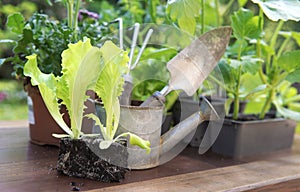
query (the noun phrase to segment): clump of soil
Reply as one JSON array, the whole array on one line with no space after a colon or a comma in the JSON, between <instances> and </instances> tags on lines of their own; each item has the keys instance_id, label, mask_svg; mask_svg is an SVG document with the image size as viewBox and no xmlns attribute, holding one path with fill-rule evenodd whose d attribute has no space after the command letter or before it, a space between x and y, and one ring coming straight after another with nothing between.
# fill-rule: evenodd
<instances>
[{"instance_id":1,"label":"clump of soil","mask_svg":"<svg viewBox=\"0 0 300 192\"><path fill-rule=\"evenodd\" d=\"M77 139L64 138L60 140L60 144L59 155L57 166L57 170L59 173L82 178L87 178L104 182L119 182L120 180L125 178L125 174L128 169L126 168L128 155L126 148L122 145L118 143L114 143L107 149L103 150L99 148L100 139L91 138ZM118 165L112 164L109 160L112 159L118 159Z\"/></svg>"}]
</instances>

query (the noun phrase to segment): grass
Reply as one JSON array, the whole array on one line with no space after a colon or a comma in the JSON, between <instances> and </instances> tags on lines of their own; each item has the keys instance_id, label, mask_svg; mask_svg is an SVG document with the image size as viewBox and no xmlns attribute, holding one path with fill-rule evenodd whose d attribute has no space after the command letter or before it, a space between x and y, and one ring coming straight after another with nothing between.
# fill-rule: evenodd
<instances>
[{"instance_id":1,"label":"grass","mask_svg":"<svg viewBox=\"0 0 300 192\"><path fill-rule=\"evenodd\" d=\"M0 120L20 120L27 119L28 114L27 99L27 94L24 92L22 82L14 80L4 80L0 79Z\"/></svg>"}]
</instances>

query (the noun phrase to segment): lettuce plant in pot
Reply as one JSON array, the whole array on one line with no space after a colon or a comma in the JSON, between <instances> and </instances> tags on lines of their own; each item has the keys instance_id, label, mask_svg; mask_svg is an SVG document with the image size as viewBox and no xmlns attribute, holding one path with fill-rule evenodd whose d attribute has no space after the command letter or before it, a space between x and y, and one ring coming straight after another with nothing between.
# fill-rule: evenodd
<instances>
[{"instance_id":1,"label":"lettuce plant in pot","mask_svg":"<svg viewBox=\"0 0 300 192\"><path fill-rule=\"evenodd\" d=\"M128 154L126 148L126 141L124 145L123 142L128 136L130 144L139 146L150 152L150 143L130 133L123 133L115 138L120 116L120 107L118 97L121 93L124 80L122 77L122 71L126 70L126 64L128 60L127 54L110 41L105 42L101 48L93 47L88 38L75 44L69 44L67 49L62 52L62 76L56 77L52 74L46 74L41 72L37 66L37 56L33 55L29 56L24 68L24 74L31 78L31 83L39 88L41 94L50 113L60 127L67 134L61 134L53 133L54 137L60 138L60 148L57 168L58 172L71 176L87 178L107 182L118 181L124 178L126 171ZM85 102L89 97L85 94L89 90L100 90L99 94L104 104L107 115L106 122L106 126L103 126L95 114L91 113L84 115L84 110L86 109ZM84 116L94 119L100 126L101 134L85 134L82 129L82 120ZM59 109L61 105L65 105L70 119L70 126L65 123Z\"/></svg>"},{"instance_id":2,"label":"lettuce plant in pot","mask_svg":"<svg viewBox=\"0 0 300 192\"><path fill-rule=\"evenodd\" d=\"M39 69L45 73L52 73L56 76L60 76L62 74L61 69L61 54L63 50L67 48L68 43L75 42L85 36L91 38L92 43L95 44L104 36L106 28L98 20L86 18L78 22L77 18L80 1L62 1L66 4L69 15L67 20L58 21L44 14L35 13L27 22L20 13L14 13L8 17L7 27L18 35L18 39L14 41L10 40L1 40L0 42L10 42L15 45L13 50L14 54L12 57L4 59L7 61L12 62L14 69L14 76L19 79L24 79L25 90L28 92L29 117L30 138L32 142L39 144L51 144L58 145L59 141L51 136L52 132L62 131L49 113L37 87L32 85L29 78L25 78L23 73L24 65L26 61L25 56L33 54L37 54L38 56ZM83 122L91 125L92 121L85 118ZM67 115L64 120L69 121ZM90 105L89 109L93 107ZM65 110L63 106L62 111Z\"/></svg>"},{"instance_id":3,"label":"lettuce plant in pot","mask_svg":"<svg viewBox=\"0 0 300 192\"><path fill-rule=\"evenodd\" d=\"M292 39L292 35L289 37L285 34L295 34L296 32L283 33L279 31L285 20L292 19L289 14L286 15L280 14L281 9L292 15L293 6L298 7L299 1L288 2L280 1L265 2L253 0L254 3L258 3L261 7L259 15L255 16L250 10L241 9L233 14L231 18L234 35L236 40L228 53L229 58L219 64L222 71L225 83L224 88L228 94L227 106L234 101L234 111L230 118L225 120L223 127L215 143L212 148L214 152L229 156L236 158L241 158L246 156L262 154L283 149L289 149L293 142L294 131L296 124L294 120L300 121L300 113L292 110L282 98L284 94L281 88L282 84L286 81L290 81L285 90L288 90L292 83L298 81L295 77L299 72L299 50L285 50L288 41ZM267 15L270 20L276 20L269 14L271 10L272 13L277 12L276 16L281 15L279 19L278 26L270 41L266 40L263 33L265 29L263 25L264 21L263 12ZM255 113L253 114L238 114L239 102L240 98L245 99L249 99L245 113ZM282 44L276 40L279 34L285 35L286 38ZM294 94L291 102L299 101L299 94ZM273 3L274 6L280 4L280 9L267 9ZM232 51L237 50L237 55L232 58ZM256 105L255 110L249 110L252 105ZM298 12L293 16L298 15L298 21L300 16Z\"/></svg>"}]
</instances>

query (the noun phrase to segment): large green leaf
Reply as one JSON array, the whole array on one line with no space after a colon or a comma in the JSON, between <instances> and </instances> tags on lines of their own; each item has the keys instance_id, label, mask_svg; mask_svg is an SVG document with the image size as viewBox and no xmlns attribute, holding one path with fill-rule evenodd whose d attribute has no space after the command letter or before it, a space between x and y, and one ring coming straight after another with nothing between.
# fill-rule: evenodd
<instances>
[{"instance_id":1,"label":"large green leaf","mask_svg":"<svg viewBox=\"0 0 300 192\"><path fill-rule=\"evenodd\" d=\"M201 7L200 0L171 0L173 1L168 1L167 7L167 11L169 12L170 17L173 21L177 21L180 28L185 31L190 32L188 33L193 34L195 33L196 25L196 17L200 17L200 9Z\"/></svg>"},{"instance_id":2,"label":"large green leaf","mask_svg":"<svg viewBox=\"0 0 300 192\"><path fill-rule=\"evenodd\" d=\"M123 90L124 79L122 76L128 69L127 64L129 60L127 53L118 47L110 41L107 41L100 49L102 53L103 57L101 64L101 72L99 78L97 82L95 91L100 98L101 98L105 108L107 117L106 122L106 133L101 133L106 135L105 137L112 140L114 136L118 126L120 111L120 106L118 98L121 94Z\"/></svg>"},{"instance_id":3,"label":"large green leaf","mask_svg":"<svg viewBox=\"0 0 300 192\"><path fill-rule=\"evenodd\" d=\"M24 75L27 76L31 77L31 81L32 85L36 86L37 85L47 107L47 108L52 116L61 128L68 134L73 138L73 134L70 129L65 123L59 110L59 106L56 95L57 82L53 74L45 74L40 71L37 65L37 59L36 55L31 55L33 56L27 56L28 61L27 62L24 67Z\"/></svg>"},{"instance_id":4,"label":"large green leaf","mask_svg":"<svg viewBox=\"0 0 300 192\"><path fill-rule=\"evenodd\" d=\"M285 21L290 20L299 21L300 19L300 1L298 0L267 0L269 1L263 0L253 0L251 1L257 4L258 4L263 11L266 16L271 20L276 21L281 20Z\"/></svg>"},{"instance_id":5,"label":"large green leaf","mask_svg":"<svg viewBox=\"0 0 300 192\"><path fill-rule=\"evenodd\" d=\"M63 74L57 86L58 91L57 95L63 102L66 106L68 110L70 116L71 122L71 128L74 134L74 137L77 138L80 136L84 109L85 109L84 103L87 98L86 91L94 88L96 82L98 77L101 70L100 61L101 54L100 49L96 47L92 47L89 38L84 41L80 41L75 44L69 44L69 48L62 53L62 72Z\"/></svg>"},{"instance_id":6,"label":"large green leaf","mask_svg":"<svg viewBox=\"0 0 300 192\"><path fill-rule=\"evenodd\" d=\"M25 20L21 13L15 13L8 16L7 24L7 27L12 31L18 34L22 34L23 29L25 24Z\"/></svg>"},{"instance_id":7,"label":"large green leaf","mask_svg":"<svg viewBox=\"0 0 300 192\"><path fill-rule=\"evenodd\" d=\"M279 65L282 69L287 71L288 72L292 72L296 69L300 67L300 50L295 50L297 51L291 51L284 54L279 57L277 61L278 67Z\"/></svg>"},{"instance_id":8,"label":"large green leaf","mask_svg":"<svg viewBox=\"0 0 300 192\"><path fill-rule=\"evenodd\" d=\"M261 31L258 25L259 22L258 21L259 17L258 16L254 16L252 11L242 8L231 16L231 19L233 31L234 36L238 39L255 39L259 37L261 33Z\"/></svg>"}]
</instances>

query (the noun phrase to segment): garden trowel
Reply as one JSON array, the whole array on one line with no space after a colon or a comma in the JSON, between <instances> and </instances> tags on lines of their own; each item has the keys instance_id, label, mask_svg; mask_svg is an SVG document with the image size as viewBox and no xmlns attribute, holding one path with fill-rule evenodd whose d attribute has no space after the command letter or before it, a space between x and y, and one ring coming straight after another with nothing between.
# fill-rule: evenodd
<instances>
[{"instance_id":1,"label":"garden trowel","mask_svg":"<svg viewBox=\"0 0 300 192\"><path fill-rule=\"evenodd\" d=\"M210 31L204 34L197 39L192 42L189 46L185 48L167 63L167 69L169 70L171 77L167 86L166 86L160 91L155 92L151 97L141 104L141 106L161 106L165 101L165 96L173 90L183 90L187 95L192 96L199 88L203 82L212 71L213 70L224 53L229 42L232 30L231 27L221 27Z\"/></svg>"}]
</instances>

